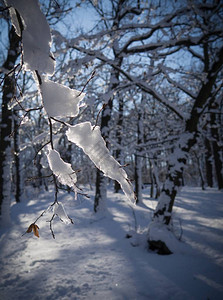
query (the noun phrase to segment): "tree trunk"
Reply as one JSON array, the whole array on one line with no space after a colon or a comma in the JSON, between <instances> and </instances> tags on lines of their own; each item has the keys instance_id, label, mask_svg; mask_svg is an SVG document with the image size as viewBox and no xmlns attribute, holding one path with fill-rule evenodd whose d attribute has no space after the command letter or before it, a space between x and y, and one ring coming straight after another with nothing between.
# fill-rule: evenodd
<instances>
[{"instance_id":1,"label":"tree trunk","mask_svg":"<svg viewBox=\"0 0 223 300\"><path fill-rule=\"evenodd\" d=\"M222 161L220 156L220 152L222 151L219 146L217 142L215 141L213 141L213 149L214 155L215 169L217 181L218 187L218 189L223 189L223 182L222 165Z\"/></svg>"},{"instance_id":2,"label":"tree trunk","mask_svg":"<svg viewBox=\"0 0 223 300\"><path fill-rule=\"evenodd\" d=\"M103 209L106 207L107 191L107 179L99 169L97 169L96 180L96 190L94 204L94 212L98 212L98 211ZM113 103L112 99L110 99L107 106L105 108L102 113L101 124L101 132L102 136L106 142L106 145L109 135L109 123L111 119L111 114Z\"/></svg>"},{"instance_id":3,"label":"tree trunk","mask_svg":"<svg viewBox=\"0 0 223 300\"><path fill-rule=\"evenodd\" d=\"M136 203L142 203L142 158L136 154L135 155L135 187Z\"/></svg>"},{"instance_id":4,"label":"tree trunk","mask_svg":"<svg viewBox=\"0 0 223 300\"><path fill-rule=\"evenodd\" d=\"M142 95L141 102L138 108L138 112L137 129L137 152L135 155L135 189L136 199L136 203L142 203L142 159L141 154L143 150L142 145L144 141L144 111L143 113L144 106L144 102L145 100L143 94Z\"/></svg>"},{"instance_id":5,"label":"tree trunk","mask_svg":"<svg viewBox=\"0 0 223 300\"><path fill-rule=\"evenodd\" d=\"M209 187L213 187L213 174L212 157L212 153L210 141L206 138L205 139L205 145L206 149L205 156L206 174L206 178L207 184Z\"/></svg>"},{"instance_id":6,"label":"tree trunk","mask_svg":"<svg viewBox=\"0 0 223 300\"><path fill-rule=\"evenodd\" d=\"M220 142L219 133L219 129L220 119L218 123L217 117L215 113L212 113L211 116L211 132L213 141L212 143L213 149L213 153L215 168L216 175L218 187L219 189L223 189L223 177L222 170L223 172L222 166L223 166L221 158L222 149L219 146Z\"/></svg>"},{"instance_id":7,"label":"tree trunk","mask_svg":"<svg viewBox=\"0 0 223 300\"><path fill-rule=\"evenodd\" d=\"M170 223L172 210L173 208L175 198L177 194L178 190L182 185L183 179L183 170L187 159L188 153L190 149L196 142L196 137L194 136L189 138L190 134L189 136L186 132L181 138L181 140L175 148L169 159L168 174L163 188L156 208L154 214L154 219L158 219L162 222L167 225ZM181 149L182 141L185 140L183 149L182 147ZM176 162L176 157L178 158Z\"/></svg>"},{"instance_id":8,"label":"tree trunk","mask_svg":"<svg viewBox=\"0 0 223 300\"><path fill-rule=\"evenodd\" d=\"M200 157L196 154L198 153L194 153L195 157L197 161L198 170L201 181L201 184L202 190L205 190L205 183L203 174L201 164Z\"/></svg>"},{"instance_id":9,"label":"tree trunk","mask_svg":"<svg viewBox=\"0 0 223 300\"><path fill-rule=\"evenodd\" d=\"M153 198L154 192L154 187L155 183L154 181L153 166L151 160L152 159L148 159L149 161L150 175L151 185L150 194L150 198Z\"/></svg>"},{"instance_id":10,"label":"tree trunk","mask_svg":"<svg viewBox=\"0 0 223 300\"><path fill-rule=\"evenodd\" d=\"M214 62L207 75L206 80L201 87L196 99L189 118L186 123L185 129L185 133L181 137L178 142L171 156L169 165L167 179L164 187L162 191L154 214L154 218L162 219L162 222L167 225L170 223L172 210L177 192L179 188L182 184L183 176L183 170L186 163L187 157L189 152L193 145L195 145L197 138L197 129L200 117L202 115L202 111L205 105L209 99L218 74L223 63L223 46L220 50L215 62Z\"/></svg>"},{"instance_id":11,"label":"tree trunk","mask_svg":"<svg viewBox=\"0 0 223 300\"><path fill-rule=\"evenodd\" d=\"M121 147L122 141L122 135L123 117L123 109L124 105L123 98L120 98L118 95L119 105L119 110L117 126L116 137L117 142ZM115 153L115 157L118 162L122 165L123 164L122 157L121 149L117 149ZM115 193L116 193L120 192L121 188L120 184L116 181L115 182L114 189Z\"/></svg>"},{"instance_id":12,"label":"tree trunk","mask_svg":"<svg viewBox=\"0 0 223 300\"><path fill-rule=\"evenodd\" d=\"M20 202L21 198L21 183L20 166L19 147L19 138L18 121L18 117L16 111L13 112L14 116L14 154L15 172L15 199L17 203Z\"/></svg>"},{"instance_id":13,"label":"tree trunk","mask_svg":"<svg viewBox=\"0 0 223 300\"><path fill-rule=\"evenodd\" d=\"M96 183L96 191L94 203L94 210L96 213L99 209L100 204L102 208L106 207L105 203L107 196L107 180L104 176L102 172L99 170L97 170ZM109 100L102 112L101 123L101 133L106 143L106 144L108 148L108 141L110 128L110 124L111 116L113 105L113 97L109 99ZM110 91L114 90L117 86L119 81L119 72L116 70L112 70L110 81L110 85L109 90ZM122 58L118 60L118 66L120 66L122 61Z\"/></svg>"},{"instance_id":14,"label":"tree trunk","mask_svg":"<svg viewBox=\"0 0 223 300\"><path fill-rule=\"evenodd\" d=\"M162 191L156 208L154 214L152 223L149 227L150 233L151 238L149 238L148 242L151 247L154 247L154 232L158 232L156 226L160 226L160 224L166 225L170 224L174 202L178 191L182 184L183 178L183 171L186 164L188 154L193 145L197 142L197 129L200 117L202 114L203 109L207 102L210 98L213 87L219 71L223 63L223 48L221 48L215 62L214 62L207 75L206 80L203 84L197 96L193 107L191 111L190 118L186 121L185 132L181 136L177 143L171 156L170 156L168 172L166 181ZM156 238L159 240L159 237Z\"/></svg>"},{"instance_id":15,"label":"tree trunk","mask_svg":"<svg viewBox=\"0 0 223 300\"><path fill-rule=\"evenodd\" d=\"M106 209L107 191L107 179L100 170L97 169L96 180L96 190L94 202L94 212L104 211Z\"/></svg>"},{"instance_id":16,"label":"tree trunk","mask_svg":"<svg viewBox=\"0 0 223 300\"><path fill-rule=\"evenodd\" d=\"M4 79L3 92L2 103L1 107L2 113L1 125L0 140L0 212L2 221L8 223L10 219L11 187L11 167L12 159L11 146L11 142L10 135L12 131L12 113L8 106L15 93L15 89L16 89L14 73L9 75L11 76L5 75ZM20 37L17 36L13 27L12 26L9 35L9 48L7 58L3 66L3 68L10 71L14 67L16 59L18 58L20 52L19 49Z\"/></svg>"}]
</instances>

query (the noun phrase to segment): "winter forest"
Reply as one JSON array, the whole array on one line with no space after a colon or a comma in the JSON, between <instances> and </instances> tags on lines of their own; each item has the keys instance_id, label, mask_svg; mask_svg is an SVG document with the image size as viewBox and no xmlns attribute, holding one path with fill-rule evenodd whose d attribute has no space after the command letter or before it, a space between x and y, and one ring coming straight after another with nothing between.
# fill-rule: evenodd
<instances>
[{"instance_id":1,"label":"winter forest","mask_svg":"<svg viewBox=\"0 0 223 300\"><path fill-rule=\"evenodd\" d=\"M218 0L40 0L0 0L0 242L0 299L146 299L222 299L223 295L223 62L223 2Z\"/></svg>"}]
</instances>

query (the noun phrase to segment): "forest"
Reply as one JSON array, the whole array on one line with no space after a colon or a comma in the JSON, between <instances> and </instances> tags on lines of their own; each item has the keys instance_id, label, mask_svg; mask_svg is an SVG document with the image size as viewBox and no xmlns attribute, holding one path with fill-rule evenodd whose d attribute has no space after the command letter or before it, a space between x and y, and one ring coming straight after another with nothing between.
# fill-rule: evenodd
<instances>
[{"instance_id":1,"label":"forest","mask_svg":"<svg viewBox=\"0 0 223 300\"><path fill-rule=\"evenodd\" d=\"M25 257L29 247L32 254L36 246L41 252L40 258L29 262L33 267L39 261L48 262L50 258L41 259L54 244L65 252L67 242L70 253L74 251L72 241L74 235L82 235L94 245L93 237L103 244L104 240L110 243L110 239L102 234L110 230L111 237L121 241L118 247L134 260L134 256L142 255L142 261L137 261L136 273L142 280L139 290L127 291L127 286L104 289L112 277L106 283L105 259L99 259L99 265L91 259L90 268L99 268L86 272L102 278L103 289L96 293L85 274L83 286L74 287L67 282L53 293L45 293L53 286L58 286L55 277L46 289L42 288L46 299L164 299L220 299L223 294L223 283L216 279L222 272L222 256L223 244L222 235L223 161L223 5L221 0L81 0L28 0L0 0L0 105L0 243L2 247L2 267L7 266L6 253L11 249ZM196 287L188 294L174 287L164 280L152 290L151 295L147 294L145 277L149 276L155 280L154 273L148 267L140 273L139 267L148 255L156 255L154 269L165 266L164 258L173 259L180 264L183 257L179 258L179 254L187 257L189 265L194 266L190 255L199 257L198 250L199 232L203 223L214 233L206 232L207 244L213 239L213 249L209 251L210 257L215 257L218 273L212 265L207 268L216 278L203 280L212 290L204 288L201 298ZM31 298L29 290L34 284L29 283L17 293L8 290L7 280L16 281L13 271L6 268L4 282L0 290L3 299L39 299L38 292ZM117 255L114 262L105 250L100 254L118 269ZM129 285L136 279L133 274L129 280L121 273L119 280ZM50 277L64 264L56 263L50 272ZM77 244L81 250L85 242L78 236ZM93 246L93 250L83 259L98 253L97 247ZM18 275L19 282L24 283L25 277ZM189 240L194 231L194 244ZM16 264L19 269L21 262L16 258ZM51 262L57 261L55 252ZM12 244L15 235L17 247ZM164 288L167 292L161 293L159 288ZM18 248L19 239L24 245ZM62 280L62 270L57 277ZM69 261L76 257L70 254ZM177 283L177 274L172 280ZM101 272L99 266L101 262L103 267ZM167 264L164 273L169 271ZM197 249L188 250L189 246Z\"/></svg>"}]
</instances>

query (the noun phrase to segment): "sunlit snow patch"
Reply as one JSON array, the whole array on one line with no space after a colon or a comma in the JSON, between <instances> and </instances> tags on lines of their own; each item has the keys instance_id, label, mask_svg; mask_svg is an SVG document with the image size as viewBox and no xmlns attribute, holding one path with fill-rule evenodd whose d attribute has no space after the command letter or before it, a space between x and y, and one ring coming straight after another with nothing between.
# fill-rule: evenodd
<instances>
[{"instance_id":1,"label":"sunlit snow patch","mask_svg":"<svg viewBox=\"0 0 223 300\"><path fill-rule=\"evenodd\" d=\"M70 88L55 82L51 81L44 77L41 77L42 81L40 85L40 89L42 96L44 107L50 117L74 117L78 115L79 111L79 105L80 101L84 98L85 94L78 91L74 89L70 89Z\"/></svg>"},{"instance_id":2,"label":"sunlit snow patch","mask_svg":"<svg viewBox=\"0 0 223 300\"><path fill-rule=\"evenodd\" d=\"M126 172L122 168L120 164L112 157L107 148L104 140L101 135L100 129L97 125L94 129L90 122L84 122L74 126L70 126L66 134L69 140L74 143L82 149L86 153L96 166L99 169L107 176L114 180L118 181L126 196L133 202L135 202L135 198L132 186L129 182Z\"/></svg>"}]
</instances>

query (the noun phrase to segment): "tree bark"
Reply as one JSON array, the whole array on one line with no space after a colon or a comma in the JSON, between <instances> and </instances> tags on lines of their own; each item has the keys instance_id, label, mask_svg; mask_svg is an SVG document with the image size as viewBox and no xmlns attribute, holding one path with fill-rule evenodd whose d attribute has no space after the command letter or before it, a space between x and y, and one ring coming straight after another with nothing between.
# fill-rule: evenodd
<instances>
[{"instance_id":1,"label":"tree bark","mask_svg":"<svg viewBox=\"0 0 223 300\"><path fill-rule=\"evenodd\" d=\"M223 189L223 177L222 170L223 172L222 153L222 148L219 146L221 143L219 132L221 124L220 115L219 105L216 100L214 104L213 104L211 109L215 111L211 113L211 130L212 144L213 154L217 183L219 189ZM219 111L219 114L215 113Z\"/></svg>"},{"instance_id":2,"label":"tree bark","mask_svg":"<svg viewBox=\"0 0 223 300\"><path fill-rule=\"evenodd\" d=\"M137 131L137 152L135 155L135 187L136 203L142 203L142 158L140 154L143 151L142 146L144 134L143 121L144 117L143 110L144 103L143 94L142 96L141 103L138 109Z\"/></svg>"},{"instance_id":3,"label":"tree bark","mask_svg":"<svg viewBox=\"0 0 223 300\"><path fill-rule=\"evenodd\" d=\"M106 207L105 203L107 196L107 180L104 176L102 172L99 170L97 170L96 181L96 191L94 203L94 210L96 213L99 209L100 204L102 208ZM104 139L106 143L106 144L108 148L108 142L110 127L111 116L113 105L113 97L109 99L109 100L102 112L101 122L101 126L100 127L102 136ZM109 91L110 91L116 88L118 84L119 74L120 73L116 70L112 70L111 74ZM120 67L122 60L122 58L117 62Z\"/></svg>"},{"instance_id":4,"label":"tree bark","mask_svg":"<svg viewBox=\"0 0 223 300\"><path fill-rule=\"evenodd\" d=\"M212 157L212 153L210 141L206 138L205 139L205 146L206 150L205 155L206 174L206 178L207 184L209 187L213 187L213 174Z\"/></svg>"},{"instance_id":5,"label":"tree bark","mask_svg":"<svg viewBox=\"0 0 223 300\"><path fill-rule=\"evenodd\" d=\"M204 107L208 101L211 95L212 89L215 83L218 74L223 64L223 46L216 57L216 61L214 62L207 75L206 79L202 85L194 103L193 107L191 111L190 118L186 121L185 131L182 135L177 143L173 152L170 159L167 177L164 187L162 191L156 208L154 214L154 220L158 220L162 222L167 225L171 222L171 215L175 199L179 188L181 187L183 179L183 171L187 160L188 154L193 145L196 143L198 134L197 129L200 117L202 114Z\"/></svg>"},{"instance_id":6,"label":"tree bark","mask_svg":"<svg viewBox=\"0 0 223 300\"><path fill-rule=\"evenodd\" d=\"M3 92L1 109L2 113L1 125L0 138L0 212L2 219L5 218L9 219L9 209L11 200L10 196L11 188L11 164L12 160L11 147L11 142L10 135L12 131L12 113L8 106L15 93L16 85L15 81L14 72L13 73L4 77ZM4 69L8 70L12 70L18 57L20 53L19 46L21 38L16 35L15 31L13 26L9 33L9 47L8 51L7 58L3 66ZM2 215L5 214L5 216Z\"/></svg>"},{"instance_id":7,"label":"tree bark","mask_svg":"<svg viewBox=\"0 0 223 300\"><path fill-rule=\"evenodd\" d=\"M195 157L197 161L197 165L199 174L200 177L202 190L205 190L205 183L203 174L201 164L200 157L196 154L198 153L194 152Z\"/></svg>"},{"instance_id":8,"label":"tree bark","mask_svg":"<svg viewBox=\"0 0 223 300\"><path fill-rule=\"evenodd\" d=\"M122 139L122 134L123 118L123 114L124 102L122 97L121 99L118 95L119 105L119 110L117 126L116 137L117 142L121 147ZM121 150L122 149L117 149L115 152L115 157L118 162L122 165L123 163L121 155L122 155ZM120 184L116 181L115 182L114 189L116 194L117 193L120 192L121 188Z\"/></svg>"},{"instance_id":9,"label":"tree bark","mask_svg":"<svg viewBox=\"0 0 223 300\"><path fill-rule=\"evenodd\" d=\"M107 193L107 179L99 169L97 169L96 180L96 190L94 202L94 212L98 212L100 210L104 209L106 206L105 201L106 203ZM101 125L101 133L108 147L108 143L107 143L109 135L109 123L111 119L111 114L113 103L112 99L111 98L108 102L107 106L105 108L102 112Z\"/></svg>"},{"instance_id":10,"label":"tree bark","mask_svg":"<svg viewBox=\"0 0 223 300\"><path fill-rule=\"evenodd\" d=\"M137 204L142 202L142 159L139 155L135 154L135 188L136 202Z\"/></svg>"},{"instance_id":11,"label":"tree bark","mask_svg":"<svg viewBox=\"0 0 223 300\"><path fill-rule=\"evenodd\" d=\"M15 173L15 199L17 203L20 202L21 194L22 193L21 188L21 182L20 167L19 148L19 141L18 118L16 111L13 111L14 117L14 155Z\"/></svg>"}]
</instances>

